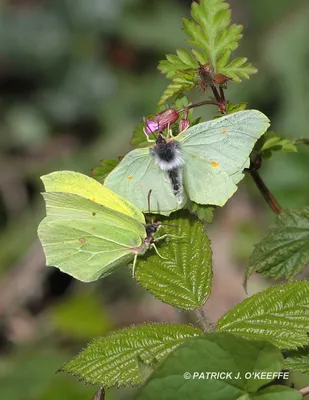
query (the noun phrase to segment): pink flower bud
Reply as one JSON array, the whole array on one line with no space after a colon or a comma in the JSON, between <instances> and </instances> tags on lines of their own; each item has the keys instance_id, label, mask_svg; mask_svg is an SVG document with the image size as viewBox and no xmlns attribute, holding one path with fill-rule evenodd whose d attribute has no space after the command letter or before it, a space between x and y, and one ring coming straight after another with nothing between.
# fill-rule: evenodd
<instances>
[{"instance_id":1,"label":"pink flower bud","mask_svg":"<svg viewBox=\"0 0 309 400\"><path fill-rule=\"evenodd\" d=\"M145 120L145 123L146 127L144 128L144 132L147 136L153 132L158 131L164 131L167 127L171 125L179 118L179 114L178 111L172 108L169 108L158 114L154 116L153 120Z\"/></svg>"},{"instance_id":2,"label":"pink flower bud","mask_svg":"<svg viewBox=\"0 0 309 400\"><path fill-rule=\"evenodd\" d=\"M185 130L190 126L190 121L187 119L181 119L179 123L179 133L180 133Z\"/></svg>"},{"instance_id":3,"label":"pink flower bud","mask_svg":"<svg viewBox=\"0 0 309 400\"><path fill-rule=\"evenodd\" d=\"M153 131L154 132L158 130L158 123L154 121L145 119L144 121L146 126L145 127L143 130L146 135L150 135Z\"/></svg>"}]
</instances>

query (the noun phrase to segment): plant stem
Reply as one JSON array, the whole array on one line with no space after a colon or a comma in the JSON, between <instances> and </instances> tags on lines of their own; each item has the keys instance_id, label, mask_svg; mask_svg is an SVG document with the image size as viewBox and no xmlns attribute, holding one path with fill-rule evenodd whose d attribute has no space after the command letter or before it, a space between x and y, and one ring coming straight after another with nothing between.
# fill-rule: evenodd
<instances>
[{"instance_id":1,"label":"plant stem","mask_svg":"<svg viewBox=\"0 0 309 400\"><path fill-rule=\"evenodd\" d=\"M309 139L305 138L303 138L295 140L294 144L296 145L298 144L302 144L309 145Z\"/></svg>"},{"instance_id":2,"label":"plant stem","mask_svg":"<svg viewBox=\"0 0 309 400\"><path fill-rule=\"evenodd\" d=\"M183 108L179 110L176 111L180 112L178 113L186 111L193 108L198 107L209 104L211 105L215 105L218 106L217 102L209 100L210 101L203 101L196 103L190 105Z\"/></svg>"},{"instance_id":3,"label":"plant stem","mask_svg":"<svg viewBox=\"0 0 309 400\"><path fill-rule=\"evenodd\" d=\"M305 387L299 390L299 391L303 397L304 397L309 394L309 386Z\"/></svg>"},{"instance_id":4,"label":"plant stem","mask_svg":"<svg viewBox=\"0 0 309 400\"><path fill-rule=\"evenodd\" d=\"M281 213L282 209L278 202L274 196L269 190L267 187L259 174L258 170L257 170L253 168L252 169L248 169L256 185L267 203L275 214L279 215Z\"/></svg>"},{"instance_id":5,"label":"plant stem","mask_svg":"<svg viewBox=\"0 0 309 400\"><path fill-rule=\"evenodd\" d=\"M226 102L224 90L222 86L220 85L219 89L222 102L225 104Z\"/></svg>"},{"instance_id":6,"label":"plant stem","mask_svg":"<svg viewBox=\"0 0 309 400\"><path fill-rule=\"evenodd\" d=\"M210 323L208 319L205 310L204 311L203 307L201 307L194 310L200 323L202 327L203 332L209 332L213 330L212 328L212 324Z\"/></svg>"},{"instance_id":7,"label":"plant stem","mask_svg":"<svg viewBox=\"0 0 309 400\"><path fill-rule=\"evenodd\" d=\"M225 115L226 113L226 102L224 94L224 92L221 86L220 87L220 95L215 85L213 84L210 85L210 86L217 101L217 103L222 114Z\"/></svg>"}]
</instances>

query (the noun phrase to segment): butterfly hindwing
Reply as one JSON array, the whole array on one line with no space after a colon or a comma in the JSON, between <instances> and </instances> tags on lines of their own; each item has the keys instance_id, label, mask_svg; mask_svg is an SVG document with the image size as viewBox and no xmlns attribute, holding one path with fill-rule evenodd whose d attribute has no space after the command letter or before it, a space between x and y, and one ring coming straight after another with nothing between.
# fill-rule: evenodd
<instances>
[{"instance_id":1,"label":"butterfly hindwing","mask_svg":"<svg viewBox=\"0 0 309 400\"><path fill-rule=\"evenodd\" d=\"M183 207L186 201L185 197L181 203L178 203L177 198L174 194L172 185L169 177L167 171L162 171L156 163L154 156L150 154L149 148L143 148L134 150L130 152L125 156L117 167L109 174L104 183L109 188L127 199L144 212L148 212L148 194L151 189L150 206L151 212L166 215Z\"/></svg>"},{"instance_id":2,"label":"butterfly hindwing","mask_svg":"<svg viewBox=\"0 0 309 400\"><path fill-rule=\"evenodd\" d=\"M232 196L237 189L237 187L226 172L219 166L215 164L213 165L207 160L205 160L196 156L191 156L190 153L184 153L184 159L187 167L184 170L183 181L185 189L190 195L191 200L199 204L208 204L221 206L225 204L226 200Z\"/></svg>"},{"instance_id":3,"label":"butterfly hindwing","mask_svg":"<svg viewBox=\"0 0 309 400\"><path fill-rule=\"evenodd\" d=\"M44 194L46 204L47 216L39 225L38 234L43 246L48 265L54 266L80 280L87 282L95 280L110 273L114 267L132 260L134 256L132 249L141 246L143 240L147 235L143 224L129 216L106 207L78 195L69 193L56 192Z\"/></svg>"}]
</instances>

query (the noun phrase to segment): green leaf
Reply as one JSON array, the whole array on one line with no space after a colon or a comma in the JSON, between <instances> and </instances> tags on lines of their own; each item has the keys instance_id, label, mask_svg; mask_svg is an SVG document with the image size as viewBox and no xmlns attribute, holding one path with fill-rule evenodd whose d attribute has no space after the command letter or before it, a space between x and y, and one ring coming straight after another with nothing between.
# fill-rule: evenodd
<instances>
[{"instance_id":1,"label":"green leaf","mask_svg":"<svg viewBox=\"0 0 309 400\"><path fill-rule=\"evenodd\" d=\"M201 0L200 4L195 2L192 4L191 15L194 20L195 21L184 19L184 29L188 36L190 37L189 42L194 48L199 48L205 51L209 60L211 65L216 69L216 62L220 55L228 50L235 50L238 46L238 42L241 38L242 26L238 26L234 24L230 26L231 14L228 3L221 0Z\"/></svg>"},{"instance_id":2,"label":"green leaf","mask_svg":"<svg viewBox=\"0 0 309 400\"><path fill-rule=\"evenodd\" d=\"M202 1L192 3L191 13L192 19L183 18L183 28L185 32L189 37L188 41L193 47L190 54L188 50L178 49L176 55L168 54L165 59L159 63L159 70L166 75L167 78L173 81L168 87L162 96L159 104L163 104L177 94L191 89L197 85L199 81L197 72L200 64L203 65L209 64L213 71L224 75L236 82L241 82L242 79L248 79L250 74L258 72L243 56L230 61L231 54L238 46L238 42L242 37L241 33L243 28L241 25L231 24L231 13L228 3L221 0L200 0Z\"/></svg>"},{"instance_id":3,"label":"green leaf","mask_svg":"<svg viewBox=\"0 0 309 400\"><path fill-rule=\"evenodd\" d=\"M218 73L220 73L227 76L237 83L239 83L243 80L241 78L245 79L249 79L249 75L255 74L258 70L254 67L253 68L252 64L247 62L247 58L241 57L233 60L233 61L226 65L221 67L222 68L218 68Z\"/></svg>"},{"instance_id":4,"label":"green leaf","mask_svg":"<svg viewBox=\"0 0 309 400\"><path fill-rule=\"evenodd\" d=\"M201 205L196 203L192 201L190 201L188 205L189 212L197 216L199 220L200 220L207 223L212 223L213 218L213 214L216 208L215 206L207 205Z\"/></svg>"},{"instance_id":5,"label":"green leaf","mask_svg":"<svg viewBox=\"0 0 309 400\"><path fill-rule=\"evenodd\" d=\"M145 147L149 146L149 142L147 141L146 136L143 130L145 126L145 125L144 121L141 121L138 126L134 129L132 138L130 143L135 147Z\"/></svg>"},{"instance_id":6,"label":"green leaf","mask_svg":"<svg viewBox=\"0 0 309 400\"><path fill-rule=\"evenodd\" d=\"M247 277L250 277L255 271L265 276L270 276L275 278L284 277L288 279L293 278L296 274L300 273L309 262L309 206L298 211L294 210L285 210L278 216L276 221L269 233L261 242L256 245L249 262L250 264L247 273Z\"/></svg>"},{"instance_id":7,"label":"green leaf","mask_svg":"<svg viewBox=\"0 0 309 400\"><path fill-rule=\"evenodd\" d=\"M62 371L67 371L91 384L97 384L106 388L114 386L139 385L143 380L140 371L140 365L141 361L146 364L152 365L160 361L164 358L173 350L182 343L185 339L200 335L202 332L198 329L189 325L169 324L146 324L138 326L132 326L112 333L106 336L93 340L80 354L63 366Z\"/></svg>"},{"instance_id":8,"label":"green leaf","mask_svg":"<svg viewBox=\"0 0 309 400\"><path fill-rule=\"evenodd\" d=\"M178 75L173 81L167 88L164 92L158 104L160 105L164 104L169 100L176 95L184 92L185 91L189 91L194 88L197 84L197 82L196 75L194 71L186 71L186 74L180 71L177 72Z\"/></svg>"},{"instance_id":9,"label":"green leaf","mask_svg":"<svg viewBox=\"0 0 309 400\"><path fill-rule=\"evenodd\" d=\"M202 223L196 220L189 219L187 213L183 213L178 216L168 220L166 225L173 224L166 227L167 233L174 236L167 237L158 250L163 258L159 258L155 253L145 259L139 259L136 269L135 276L139 283L148 290L156 297L164 302L183 309L194 309L203 305L206 301L210 294L212 279L212 256L211 245L207 235L204 231Z\"/></svg>"},{"instance_id":10,"label":"green leaf","mask_svg":"<svg viewBox=\"0 0 309 400\"><path fill-rule=\"evenodd\" d=\"M228 103L227 108L227 114L231 114L236 112L245 110L247 108L247 104L249 103L244 102L234 105L232 103Z\"/></svg>"},{"instance_id":11,"label":"green leaf","mask_svg":"<svg viewBox=\"0 0 309 400\"><path fill-rule=\"evenodd\" d=\"M294 349L300 346L308 345L309 341L307 333L309 329L309 281L300 281L282 285L274 286L245 300L230 310L217 322L217 331L236 333L245 337L268 341L274 344L281 349Z\"/></svg>"},{"instance_id":12,"label":"green leaf","mask_svg":"<svg viewBox=\"0 0 309 400\"><path fill-rule=\"evenodd\" d=\"M172 353L157 369L137 395L137 400L153 400L157 399L164 400L198 400L211 399L216 400L255 399L272 400L279 399L278 394L283 395L280 399L288 400L301 399L300 393L292 389L276 386L259 390L263 386L272 381L275 374L280 372L283 366L283 358L281 352L274 346L269 343L261 341L251 341L226 333L211 333L201 337L187 340ZM269 378L266 373L271 373ZM217 376L221 372L221 377ZM264 371L263 379L261 375ZM210 373L214 373L211 378Z\"/></svg>"},{"instance_id":13,"label":"green leaf","mask_svg":"<svg viewBox=\"0 0 309 400\"><path fill-rule=\"evenodd\" d=\"M292 140L284 138L279 134L272 132L267 132L267 133L263 138L263 144L261 148L262 152L267 150L283 152L297 152L297 148L295 144Z\"/></svg>"},{"instance_id":14,"label":"green leaf","mask_svg":"<svg viewBox=\"0 0 309 400\"><path fill-rule=\"evenodd\" d=\"M260 390L258 393L250 395L250 398L256 400L302 400L303 398L299 391L290 388L285 386L279 386L275 385L277 386L271 386L265 389Z\"/></svg>"},{"instance_id":15,"label":"green leaf","mask_svg":"<svg viewBox=\"0 0 309 400\"><path fill-rule=\"evenodd\" d=\"M285 360L285 369L287 369L304 373L308 374L309 372L309 346L292 351L288 351L288 356Z\"/></svg>"},{"instance_id":16,"label":"green leaf","mask_svg":"<svg viewBox=\"0 0 309 400\"><path fill-rule=\"evenodd\" d=\"M103 184L106 177L119 163L119 161L115 160L101 160L100 162L101 166L100 167L96 167L92 169L92 174L94 179Z\"/></svg>"}]
</instances>

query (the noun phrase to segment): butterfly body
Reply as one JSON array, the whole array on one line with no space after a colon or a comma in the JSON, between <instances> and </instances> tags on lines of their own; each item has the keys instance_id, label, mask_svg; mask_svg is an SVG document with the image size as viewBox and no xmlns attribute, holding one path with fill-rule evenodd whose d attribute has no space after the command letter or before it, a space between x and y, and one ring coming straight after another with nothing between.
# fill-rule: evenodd
<instances>
[{"instance_id":1,"label":"butterfly body","mask_svg":"<svg viewBox=\"0 0 309 400\"><path fill-rule=\"evenodd\" d=\"M150 154L155 157L156 163L162 171L168 171L183 167L184 162L181 153L181 147L180 143L174 140L166 140L162 134L159 134L158 138L154 146L150 148Z\"/></svg>"},{"instance_id":2,"label":"butterfly body","mask_svg":"<svg viewBox=\"0 0 309 400\"><path fill-rule=\"evenodd\" d=\"M160 169L166 173L170 181L173 192L176 198L178 203L181 204L183 200L182 172L182 170L184 163L181 153L181 147L180 143L174 140L168 140L160 133L157 140L155 145L150 148L150 153L155 159L156 163Z\"/></svg>"}]
</instances>

